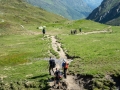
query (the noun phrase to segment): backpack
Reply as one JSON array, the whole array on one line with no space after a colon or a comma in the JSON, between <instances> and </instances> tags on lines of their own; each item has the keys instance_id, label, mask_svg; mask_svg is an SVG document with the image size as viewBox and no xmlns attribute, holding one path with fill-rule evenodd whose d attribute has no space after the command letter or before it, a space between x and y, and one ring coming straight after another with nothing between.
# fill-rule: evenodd
<instances>
[{"instance_id":1,"label":"backpack","mask_svg":"<svg viewBox=\"0 0 120 90\"><path fill-rule=\"evenodd\" d=\"M64 67L65 68L67 69L68 68L68 64L69 63L65 62Z\"/></svg>"},{"instance_id":2,"label":"backpack","mask_svg":"<svg viewBox=\"0 0 120 90\"><path fill-rule=\"evenodd\" d=\"M63 68L65 66L65 62L63 62L62 65Z\"/></svg>"},{"instance_id":3,"label":"backpack","mask_svg":"<svg viewBox=\"0 0 120 90\"><path fill-rule=\"evenodd\" d=\"M42 32L45 34L45 29L44 27Z\"/></svg>"},{"instance_id":4,"label":"backpack","mask_svg":"<svg viewBox=\"0 0 120 90\"><path fill-rule=\"evenodd\" d=\"M56 77L58 78L62 78L61 73L58 69L56 72Z\"/></svg>"},{"instance_id":5,"label":"backpack","mask_svg":"<svg viewBox=\"0 0 120 90\"><path fill-rule=\"evenodd\" d=\"M53 60L50 60L50 66L53 68L55 68L56 64L55 65L55 60L51 59Z\"/></svg>"}]
</instances>

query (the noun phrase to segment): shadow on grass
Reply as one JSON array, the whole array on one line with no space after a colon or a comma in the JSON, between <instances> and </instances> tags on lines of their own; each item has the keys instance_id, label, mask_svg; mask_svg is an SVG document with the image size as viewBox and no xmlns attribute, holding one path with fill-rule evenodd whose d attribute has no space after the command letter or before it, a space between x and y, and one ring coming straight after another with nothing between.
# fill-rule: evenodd
<instances>
[{"instance_id":1,"label":"shadow on grass","mask_svg":"<svg viewBox=\"0 0 120 90\"><path fill-rule=\"evenodd\" d=\"M37 82L39 82L39 88L40 88L40 90L49 90L50 87L48 83L49 74L41 74L41 75L34 76L28 79L32 79L36 81L37 80ZM36 80L35 80L36 79Z\"/></svg>"},{"instance_id":2,"label":"shadow on grass","mask_svg":"<svg viewBox=\"0 0 120 90\"><path fill-rule=\"evenodd\" d=\"M112 78L116 84L116 87L118 87L118 90L120 90L120 75L116 76L115 75L111 75Z\"/></svg>"},{"instance_id":3,"label":"shadow on grass","mask_svg":"<svg viewBox=\"0 0 120 90\"><path fill-rule=\"evenodd\" d=\"M47 74L43 74L41 75L35 76L28 79L35 79L47 77L50 75Z\"/></svg>"}]
</instances>

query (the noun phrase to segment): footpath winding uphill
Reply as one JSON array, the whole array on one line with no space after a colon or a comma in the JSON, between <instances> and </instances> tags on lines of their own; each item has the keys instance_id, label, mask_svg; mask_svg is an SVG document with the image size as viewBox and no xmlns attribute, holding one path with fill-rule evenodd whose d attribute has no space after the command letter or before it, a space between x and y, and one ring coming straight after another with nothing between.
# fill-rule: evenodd
<instances>
[{"instance_id":1,"label":"footpath winding uphill","mask_svg":"<svg viewBox=\"0 0 120 90\"><path fill-rule=\"evenodd\" d=\"M58 61L57 59L55 60L56 64L56 68L61 69L62 69L61 65L62 66L63 59L66 59L69 64L71 64L69 63L73 60L67 59L67 58L62 48L61 48L61 44L57 42L56 38L54 37L56 36L51 36L51 38L52 44L51 42L53 50L55 50L57 53L58 51L58 53L60 57L60 58ZM79 86L75 81L75 77L71 75L67 75L67 79L66 79L63 78L62 82L66 83L64 84L62 83L60 84L64 86L61 86L65 88L64 89L64 90L84 90L82 89L84 88L80 87ZM51 89L53 90L57 88L52 87L54 84L54 82L51 82L49 83L52 88ZM57 51L57 47L59 47L60 49L61 50ZM61 89L63 89L64 88L60 88ZM67 87L65 87L65 86L66 86Z\"/></svg>"}]
</instances>

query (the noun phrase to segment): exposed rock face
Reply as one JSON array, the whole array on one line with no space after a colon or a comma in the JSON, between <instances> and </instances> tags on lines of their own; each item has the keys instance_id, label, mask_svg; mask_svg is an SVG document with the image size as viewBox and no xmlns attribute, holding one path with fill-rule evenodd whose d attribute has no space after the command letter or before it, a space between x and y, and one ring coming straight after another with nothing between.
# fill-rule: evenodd
<instances>
[{"instance_id":1,"label":"exposed rock face","mask_svg":"<svg viewBox=\"0 0 120 90\"><path fill-rule=\"evenodd\" d=\"M98 22L103 23L114 25L120 25L120 22L118 22L120 19L120 0L104 0L99 7L94 10L93 11L87 18L88 19L90 19Z\"/></svg>"}]
</instances>

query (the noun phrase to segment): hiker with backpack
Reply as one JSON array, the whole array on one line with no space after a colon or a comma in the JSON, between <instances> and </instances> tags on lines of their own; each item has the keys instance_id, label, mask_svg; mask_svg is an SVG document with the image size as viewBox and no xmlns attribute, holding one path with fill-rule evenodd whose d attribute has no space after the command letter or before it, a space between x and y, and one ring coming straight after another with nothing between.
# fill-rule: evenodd
<instances>
[{"instance_id":1,"label":"hiker with backpack","mask_svg":"<svg viewBox=\"0 0 120 90\"><path fill-rule=\"evenodd\" d=\"M51 69L53 72L54 73L53 67L54 69L56 65L55 62L55 60L50 57L49 64L49 73L51 76Z\"/></svg>"},{"instance_id":2,"label":"hiker with backpack","mask_svg":"<svg viewBox=\"0 0 120 90\"><path fill-rule=\"evenodd\" d=\"M64 78L67 78L67 73L68 65L69 65L65 59L63 59L63 61L62 65L64 74Z\"/></svg>"},{"instance_id":3,"label":"hiker with backpack","mask_svg":"<svg viewBox=\"0 0 120 90\"><path fill-rule=\"evenodd\" d=\"M61 77L62 79L61 73L56 67L56 70L54 74L55 76L54 81L54 85L55 87L57 83L58 84L58 88L59 90L60 82Z\"/></svg>"},{"instance_id":4,"label":"hiker with backpack","mask_svg":"<svg viewBox=\"0 0 120 90\"><path fill-rule=\"evenodd\" d=\"M43 35L44 36L46 31L44 26L42 31Z\"/></svg>"}]
</instances>

